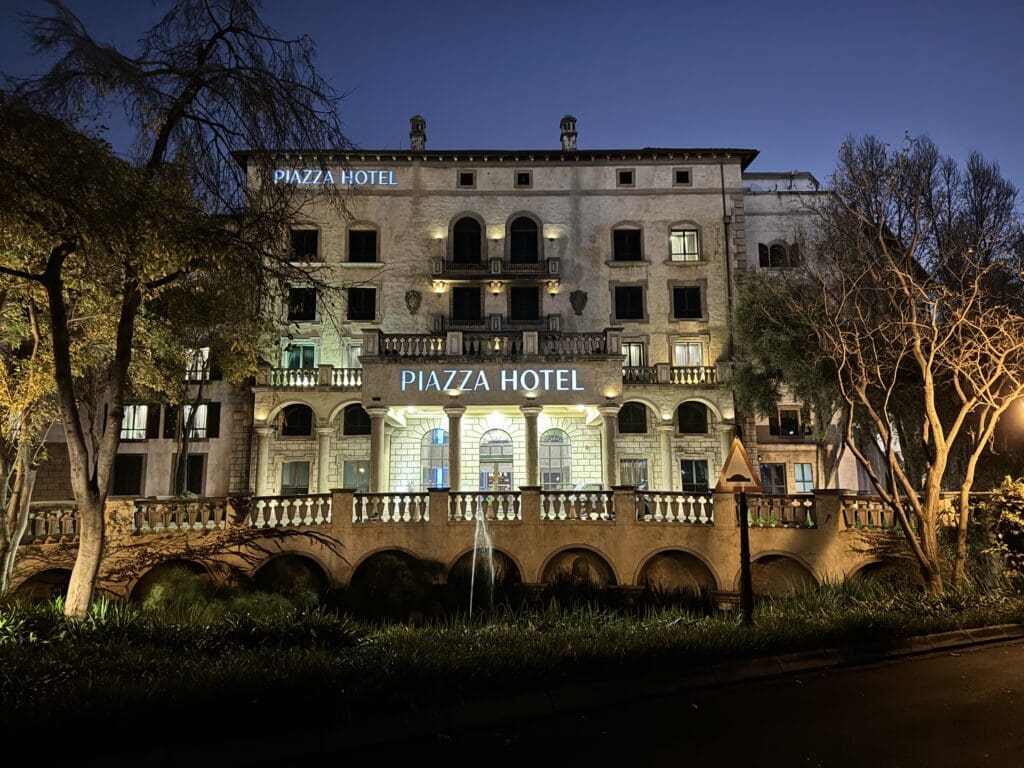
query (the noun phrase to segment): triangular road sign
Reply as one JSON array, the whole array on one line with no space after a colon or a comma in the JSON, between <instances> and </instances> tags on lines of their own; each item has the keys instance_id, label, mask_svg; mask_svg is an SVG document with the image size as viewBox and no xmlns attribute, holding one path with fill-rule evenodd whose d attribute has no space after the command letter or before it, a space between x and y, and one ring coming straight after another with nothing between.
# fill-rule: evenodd
<instances>
[{"instance_id":1,"label":"triangular road sign","mask_svg":"<svg viewBox=\"0 0 1024 768\"><path fill-rule=\"evenodd\" d=\"M715 488L715 492L734 493L744 492L763 493L763 488L756 473L755 473L743 444L738 437L734 437Z\"/></svg>"}]
</instances>

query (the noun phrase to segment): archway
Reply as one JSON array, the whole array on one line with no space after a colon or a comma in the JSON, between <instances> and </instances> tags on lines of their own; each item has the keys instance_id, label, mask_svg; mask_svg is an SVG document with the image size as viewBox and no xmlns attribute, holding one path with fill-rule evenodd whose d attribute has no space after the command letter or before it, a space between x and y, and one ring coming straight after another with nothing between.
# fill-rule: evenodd
<instances>
[{"instance_id":1,"label":"archway","mask_svg":"<svg viewBox=\"0 0 1024 768\"><path fill-rule=\"evenodd\" d=\"M321 565L311 558L297 554L284 554L275 557L263 564L253 575L253 584L257 590L288 595L311 591L318 594L325 592L329 585L329 578Z\"/></svg>"},{"instance_id":2,"label":"archway","mask_svg":"<svg viewBox=\"0 0 1024 768\"><path fill-rule=\"evenodd\" d=\"M656 554L649 558L641 569L638 579L640 585L664 592L687 593L694 595L708 594L716 588L716 580L708 565L691 553L679 550L668 550Z\"/></svg>"},{"instance_id":3,"label":"archway","mask_svg":"<svg viewBox=\"0 0 1024 768\"><path fill-rule=\"evenodd\" d=\"M391 549L377 552L368 556L354 569L342 602L348 610L357 615L374 618L386 617L397 620L403 620L415 613L427 614L440 611L439 604L435 609L431 604L436 603L435 586L442 579L444 567L440 562L423 560L404 550Z\"/></svg>"},{"instance_id":4,"label":"archway","mask_svg":"<svg viewBox=\"0 0 1024 768\"><path fill-rule=\"evenodd\" d=\"M751 564L751 574L754 595L761 597L779 597L805 591L817 587L817 582L812 572L804 565L795 559L784 555L766 555L759 558Z\"/></svg>"},{"instance_id":5,"label":"archway","mask_svg":"<svg viewBox=\"0 0 1024 768\"><path fill-rule=\"evenodd\" d=\"M186 592L196 592L205 588L211 584L211 579L208 570L201 564L194 561L182 559L172 559L159 564L147 571L136 583L130 595L131 601L144 602L151 594L156 587L169 588Z\"/></svg>"},{"instance_id":6,"label":"archway","mask_svg":"<svg viewBox=\"0 0 1024 768\"><path fill-rule=\"evenodd\" d=\"M49 602L56 598L66 596L71 576L71 570L64 568L53 568L38 572L21 583L15 592L18 597L22 597L32 602Z\"/></svg>"},{"instance_id":7,"label":"archway","mask_svg":"<svg viewBox=\"0 0 1024 768\"><path fill-rule=\"evenodd\" d=\"M617 584L614 571L608 561L601 555L591 550L583 548L570 548L559 552L552 556L543 570L542 581L548 583L566 581L576 584L588 584L600 588L613 586Z\"/></svg>"},{"instance_id":8,"label":"archway","mask_svg":"<svg viewBox=\"0 0 1024 768\"><path fill-rule=\"evenodd\" d=\"M920 571L915 564L909 561L893 560L879 560L864 564L848 577L851 580L868 584L881 584L896 588L923 588L924 584Z\"/></svg>"}]
</instances>

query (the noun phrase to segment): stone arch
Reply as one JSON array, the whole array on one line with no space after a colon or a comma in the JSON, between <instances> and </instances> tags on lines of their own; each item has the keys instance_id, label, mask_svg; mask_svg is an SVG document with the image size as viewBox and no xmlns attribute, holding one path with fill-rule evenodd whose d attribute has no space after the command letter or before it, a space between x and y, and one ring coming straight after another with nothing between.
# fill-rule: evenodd
<instances>
[{"instance_id":1,"label":"stone arch","mask_svg":"<svg viewBox=\"0 0 1024 768\"><path fill-rule=\"evenodd\" d=\"M280 424L278 424L278 434L283 437L313 437L318 424L318 417L315 410L311 406L301 403L293 403L280 408ZM305 420L302 413L299 409L305 409L308 413L309 424L307 431L298 431L300 427L304 426Z\"/></svg>"},{"instance_id":2,"label":"stone arch","mask_svg":"<svg viewBox=\"0 0 1024 768\"><path fill-rule=\"evenodd\" d=\"M324 593L331 584L329 572L319 560L309 553L285 550L274 554L262 563L253 574L252 583L260 591L288 594L309 590L318 593Z\"/></svg>"},{"instance_id":3,"label":"stone arch","mask_svg":"<svg viewBox=\"0 0 1024 768\"><path fill-rule=\"evenodd\" d=\"M595 548L584 545L575 545L559 549L547 557L540 569L540 582L551 583L566 576L572 580L587 581L599 587L615 586L622 582L611 559Z\"/></svg>"},{"instance_id":4,"label":"stone arch","mask_svg":"<svg viewBox=\"0 0 1024 768\"><path fill-rule=\"evenodd\" d=\"M754 594L758 597L779 597L807 590L818 586L819 582L812 568L804 561L791 553L785 552L762 552L752 559L751 570ZM739 589L739 573L734 584Z\"/></svg>"},{"instance_id":5,"label":"stone arch","mask_svg":"<svg viewBox=\"0 0 1024 768\"><path fill-rule=\"evenodd\" d=\"M870 583L882 583L897 586L920 588L924 586L924 582L919 570L914 563L908 560L884 559L876 559L861 563L847 574L847 580Z\"/></svg>"},{"instance_id":6,"label":"stone arch","mask_svg":"<svg viewBox=\"0 0 1024 768\"><path fill-rule=\"evenodd\" d=\"M145 600L156 586L165 582L174 574L183 570L189 572L198 577L201 582L207 585L212 584L213 579L207 564L182 558L176 558L164 561L151 568L137 580L130 591L130 599L137 602L141 602Z\"/></svg>"},{"instance_id":7,"label":"stone arch","mask_svg":"<svg viewBox=\"0 0 1024 768\"><path fill-rule=\"evenodd\" d=\"M455 240L455 229L457 224L464 219L470 219L476 222L480 229L480 260L484 262L487 258L487 232L486 223L481 215L473 211L461 211L452 216L448 224L448 235L446 245L446 260L450 262L454 260Z\"/></svg>"},{"instance_id":8,"label":"stone arch","mask_svg":"<svg viewBox=\"0 0 1024 768\"><path fill-rule=\"evenodd\" d=\"M353 586L359 581L361 576L365 574L366 570L374 565L374 563L384 557L394 557L408 564L413 564L423 562L423 558L418 554L407 548L395 546L378 547L364 554L353 567L348 578L348 585Z\"/></svg>"},{"instance_id":9,"label":"stone arch","mask_svg":"<svg viewBox=\"0 0 1024 768\"><path fill-rule=\"evenodd\" d=\"M620 434L651 434L658 423L661 423L660 410L652 407L651 402L645 399L631 397L620 405L616 418L616 431ZM644 429L642 433L634 432L621 433L621 420L623 416L623 409L634 404L644 406L645 414Z\"/></svg>"},{"instance_id":10,"label":"stone arch","mask_svg":"<svg viewBox=\"0 0 1024 768\"><path fill-rule=\"evenodd\" d=\"M722 414L717 404L707 398L696 396L688 396L679 400L674 407L673 413L677 413L679 406L689 402L696 402L705 406L709 411L712 418L712 423L720 423L724 420Z\"/></svg>"},{"instance_id":11,"label":"stone arch","mask_svg":"<svg viewBox=\"0 0 1024 768\"><path fill-rule=\"evenodd\" d=\"M514 583L522 583L523 568L518 559L506 550L494 547L493 552L495 559L495 578L496 582L502 579L503 575ZM467 547L454 557L445 572L445 580L450 581L454 573L457 577L459 568L465 568L467 575L470 569L473 551L473 547ZM504 562L499 566L499 557Z\"/></svg>"},{"instance_id":12,"label":"stone arch","mask_svg":"<svg viewBox=\"0 0 1024 768\"><path fill-rule=\"evenodd\" d=\"M504 259L510 262L512 254L512 228L514 223L521 219L527 219L536 227L537 249L537 262L539 263L543 261L545 257L545 250L543 232L543 223L539 216L532 211L520 210L512 213L506 218L505 227Z\"/></svg>"},{"instance_id":13,"label":"stone arch","mask_svg":"<svg viewBox=\"0 0 1024 768\"><path fill-rule=\"evenodd\" d=\"M672 592L687 592L698 594L718 589L718 580L714 570L710 563L698 553L680 548L666 547L655 551L642 561L636 572L634 584Z\"/></svg>"},{"instance_id":14,"label":"stone arch","mask_svg":"<svg viewBox=\"0 0 1024 768\"><path fill-rule=\"evenodd\" d=\"M358 404L362 405L362 401L357 397L353 397L349 399L344 399L335 406L331 411L326 422L330 426L336 426L336 421L339 415L342 414L347 407L354 404Z\"/></svg>"},{"instance_id":15,"label":"stone arch","mask_svg":"<svg viewBox=\"0 0 1024 768\"><path fill-rule=\"evenodd\" d=\"M288 398L276 404L268 413L266 420L267 425L272 424L286 407L294 405L301 405L310 408L318 422L323 419L316 406L311 402L297 398Z\"/></svg>"},{"instance_id":16,"label":"stone arch","mask_svg":"<svg viewBox=\"0 0 1024 768\"><path fill-rule=\"evenodd\" d=\"M56 598L66 596L71 576L71 569L58 567L42 570L25 579L14 591L17 596L22 597L32 602L48 602Z\"/></svg>"},{"instance_id":17,"label":"stone arch","mask_svg":"<svg viewBox=\"0 0 1024 768\"><path fill-rule=\"evenodd\" d=\"M711 433L714 425L713 414L704 402L693 399L689 399L677 405L674 414L676 432L681 435L706 435Z\"/></svg>"}]
</instances>

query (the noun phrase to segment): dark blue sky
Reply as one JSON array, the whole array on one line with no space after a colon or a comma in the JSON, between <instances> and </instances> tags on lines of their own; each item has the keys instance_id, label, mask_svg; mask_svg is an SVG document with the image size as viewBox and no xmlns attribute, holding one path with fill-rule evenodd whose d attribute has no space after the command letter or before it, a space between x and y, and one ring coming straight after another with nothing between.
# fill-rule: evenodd
<instances>
[{"instance_id":1,"label":"dark blue sky","mask_svg":"<svg viewBox=\"0 0 1024 768\"><path fill-rule=\"evenodd\" d=\"M350 137L363 148L399 148L408 146L408 116L420 111L428 120L428 148L556 148L559 118L568 111L579 118L580 149L655 146L744 146L762 151L751 170L809 170L826 179L840 141L850 133L873 133L896 142L907 132L929 134L944 151L961 159L973 148L998 161L1012 181L1024 186L1024 155L1019 137L1024 120L1024 58L1018 51L1024 35L1024 0L957 2L860 1L856 2L605 2L601 0L550 0L546 2L458 2L445 0L348 2L340 0L269 0L265 16L281 33L309 33L318 45L320 66L339 90L350 91L342 112ZM66 0L99 39L130 45L166 6L142 1ZM46 64L31 59L16 14L45 7L35 0L0 0L0 71L24 75Z\"/></svg>"}]
</instances>

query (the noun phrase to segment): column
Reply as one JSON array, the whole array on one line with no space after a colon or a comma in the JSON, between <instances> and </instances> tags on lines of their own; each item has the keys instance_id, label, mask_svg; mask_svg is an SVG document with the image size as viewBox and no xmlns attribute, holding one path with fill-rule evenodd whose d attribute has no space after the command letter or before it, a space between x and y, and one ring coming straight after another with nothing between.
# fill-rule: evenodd
<instances>
[{"instance_id":1,"label":"column","mask_svg":"<svg viewBox=\"0 0 1024 768\"><path fill-rule=\"evenodd\" d=\"M662 489L668 491L676 490L676 480L677 472L673 457L672 444L672 438L676 430L676 425L672 422L662 422L657 427L660 437L661 460L662 470Z\"/></svg>"},{"instance_id":2,"label":"column","mask_svg":"<svg viewBox=\"0 0 1024 768\"><path fill-rule=\"evenodd\" d=\"M539 475L539 451L538 416L542 410L542 406L533 404L519 406L525 420L525 434L526 478L525 486L540 486Z\"/></svg>"},{"instance_id":3,"label":"column","mask_svg":"<svg viewBox=\"0 0 1024 768\"><path fill-rule=\"evenodd\" d=\"M604 483L609 488L618 483L617 462L615 443L617 428L617 417L619 409L619 404L606 404L597 407L602 416L602 454Z\"/></svg>"},{"instance_id":4,"label":"column","mask_svg":"<svg viewBox=\"0 0 1024 768\"><path fill-rule=\"evenodd\" d=\"M461 491L461 421L466 409L465 406L457 405L443 406L448 419L449 447L449 485L452 491Z\"/></svg>"},{"instance_id":5,"label":"column","mask_svg":"<svg viewBox=\"0 0 1024 768\"><path fill-rule=\"evenodd\" d=\"M268 427L257 427L255 431L257 436L257 455L255 485L255 496L263 496L267 495L267 472L269 460L269 456L270 438L273 432L272 428Z\"/></svg>"},{"instance_id":6,"label":"column","mask_svg":"<svg viewBox=\"0 0 1024 768\"><path fill-rule=\"evenodd\" d=\"M317 441L317 488L316 493L329 493L330 443L331 437L334 431L333 427L316 427Z\"/></svg>"},{"instance_id":7,"label":"column","mask_svg":"<svg viewBox=\"0 0 1024 768\"><path fill-rule=\"evenodd\" d=\"M735 425L722 423L716 426L719 435L721 456L720 457L720 467L724 465L726 459L730 448L735 431Z\"/></svg>"},{"instance_id":8,"label":"column","mask_svg":"<svg viewBox=\"0 0 1024 768\"><path fill-rule=\"evenodd\" d=\"M384 434L384 419L388 411L387 406L372 406L364 408L371 419L371 431L369 492L374 493L384 492L383 472L386 460Z\"/></svg>"}]
</instances>

